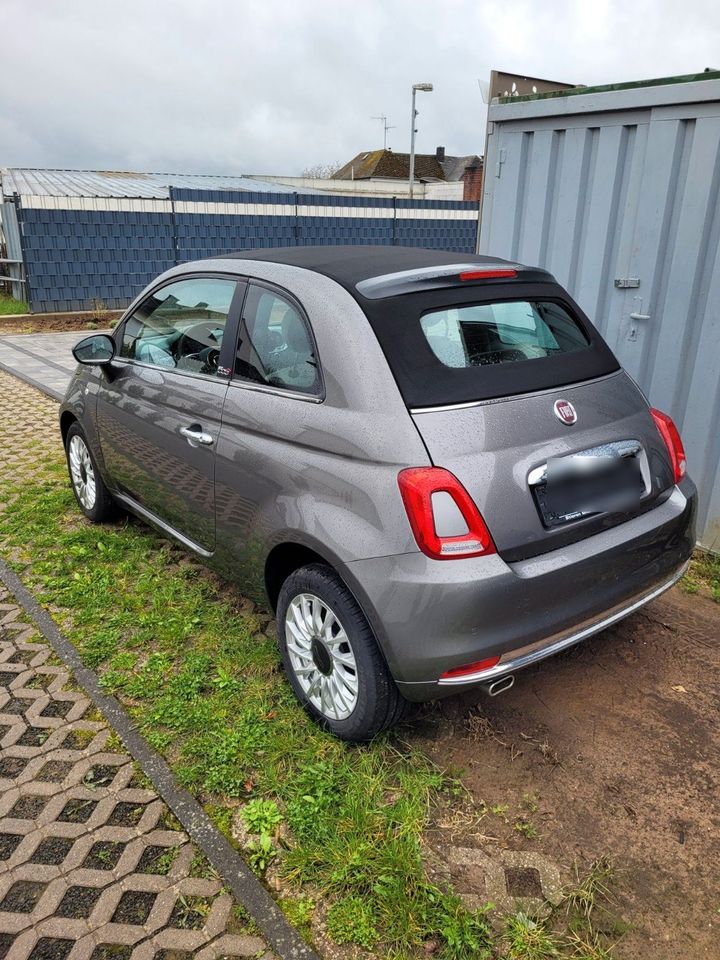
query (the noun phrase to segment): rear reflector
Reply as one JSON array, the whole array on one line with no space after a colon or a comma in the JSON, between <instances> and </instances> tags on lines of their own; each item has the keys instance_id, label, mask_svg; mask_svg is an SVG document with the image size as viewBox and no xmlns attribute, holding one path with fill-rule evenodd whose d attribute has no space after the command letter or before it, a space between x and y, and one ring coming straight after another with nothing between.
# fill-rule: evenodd
<instances>
[{"instance_id":1,"label":"rear reflector","mask_svg":"<svg viewBox=\"0 0 720 960\"><path fill-rule=\"evenodd\" d=\"M686 456L679 433L672 419L666 414L651 407L650 412L661 436L665 443L670 457L675 483L679 482L686 474Z\"/></svg>"},{"instance_id":2,"label":"rear reflector","mask_svg":"<svg viewBox=\"0 0 720 960\"><path fill-rule=\"evenodd\" d=\"M398 476L398 484L412 530L419 548L428 556L434 559L444 559L464 558L495 553L495 546L489 531L474 502L457 478L446 469L435 467L422 467L402 470ZM467 526L467 532L458 536L441 536L437 534L432 498L433 494L443 492L450 495Z\"/></svg>"},{"instance_id":3,"label":"rear reflector","mask_svg":"<svg viewBox=\"0 0 720 960\"><path fill-rule=\"evenodd\" d=\"M466 271L459 274L460 281L470 281L487 279L514 278L518 277L516 269L487 269L489 270Z\"/></svg>"},{"instance_id":4,"label":"rear reflector","mask_svg":"<svg viewBox=\"0 0 720 960\"><path fill-rule=\"evenodd\" d=\"M440 679L447 679L476 674L492 668L499 662L500 658L498 655L484 660L461 666L449 669L441 675Z\"/></svg>"}]
</instances>

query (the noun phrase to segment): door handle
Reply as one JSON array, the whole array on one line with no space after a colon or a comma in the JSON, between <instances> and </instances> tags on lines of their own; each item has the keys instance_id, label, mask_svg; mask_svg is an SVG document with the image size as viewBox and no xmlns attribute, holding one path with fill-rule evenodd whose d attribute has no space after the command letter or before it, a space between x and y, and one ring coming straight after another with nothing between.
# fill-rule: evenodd
<instances>
[{"instance_id":1,"label":"door handle","mask_svg":"<svg viewBox=\"0 0 720 960\"><path fill-rule=\"evenodd\" d=\"M199 425L194 425L190 427L181 427L179 431L181 435L185 437L191 446L204 445L212 445L214 441L213 437L209 434L204 432Z\"/></svg>"},{"instance_id":2,"label":"door handle","mask_svg":"<svg viewBox=\"0 0 720 960\"><path fill-rule=\"evenodd\" d=\"M651 316L649 315L636 312L633 312L629 314L630 319L637 321L647 321L651 320Z\"/></svg>"}]
</instances>

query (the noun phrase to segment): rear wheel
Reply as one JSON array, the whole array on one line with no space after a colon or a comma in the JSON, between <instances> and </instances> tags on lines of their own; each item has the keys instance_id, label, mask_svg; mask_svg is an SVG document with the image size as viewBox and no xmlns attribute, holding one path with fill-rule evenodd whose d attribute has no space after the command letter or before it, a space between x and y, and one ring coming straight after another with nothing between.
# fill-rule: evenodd
<instances>
[{"instance_id":1,"label":"rear wheel","mask_svg":"<svg viewBox=\"0 0 720 960\"><path fill-rule=\"evenodd\" d=\"M277 608L278 641L285 669L297 697L311 716L339 738L350 741L367 741L400 719L405 704L388 670L367 620L347 587L332 569L322 564L312 564L299 569L290 575L281 588Z\"/></svg>"},{"instance_id":2,"label":"rear wheel","mask_svg":"<svg viewBox=\"0 0 720 960\"><path fill-rule=\"evenodd\" d=\"M66 437L66 455L72 488L79 506L86 517L93 522L99 523L113 518L117 513L117 507L99 472L81 427L76 421L69 428Z\"/></svg>"}]
</instances>

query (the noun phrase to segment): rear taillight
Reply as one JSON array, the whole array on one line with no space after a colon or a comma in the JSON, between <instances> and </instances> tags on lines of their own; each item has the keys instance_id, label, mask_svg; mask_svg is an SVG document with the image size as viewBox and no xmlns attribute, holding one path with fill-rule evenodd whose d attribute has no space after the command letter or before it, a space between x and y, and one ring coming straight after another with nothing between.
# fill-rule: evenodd
<instances>
[{"instance_id":1,"label":"rear taillight","mask_svg":"<svg viewBox=\"0 0 720 960\"><path fill-rule=\"evenodd\" d=\"M675 483L679 482L686 474L686 456L679 433L672 419L666 414L652 407L650 411L661 436L665 443L670 457Z\"/></svg>"},{"instance_id":2,"label":"rear taillight","mask_svg":"<svg viewBox=\"0 0 720 960\"><path fill-rule=\"evenodd\" d=\"M428 556L434 559L444 559L464 558L494 553L495 547L490 533L475 504L465 489L455 476L447 470L436 467L402 469L398 476L398 483L410 524L419 547ZM440 536L437 531L432 499L433 494L447 494L452 498L467 528L467 532L452 536Z\"/></svg>"}]
</instances>

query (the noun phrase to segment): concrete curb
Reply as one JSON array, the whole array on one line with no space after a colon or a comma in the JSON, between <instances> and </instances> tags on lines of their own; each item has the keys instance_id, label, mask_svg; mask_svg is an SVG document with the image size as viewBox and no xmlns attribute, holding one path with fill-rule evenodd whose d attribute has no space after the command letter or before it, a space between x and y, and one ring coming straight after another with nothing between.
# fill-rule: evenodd
<instances>
[{"instance_id":1,"label":"concrete curb","mask_svg":"<svg viewBox=\"0 0 720 960\"><path fill-rule=\"evenodd\" d=\"M176 816L191 839L202 851L236 898L247 910L281 960L319 960L318 955L306 944L244 861L227 840L217 829L197 801L185 790L178 785L167 763L145 740L122 705L113 697L103 692L96 674L84 665L73 645L62 634L52 619L11 569L0 558L0 578L60 658L73 673L75 678L120 737L129 754L136 760L159 794Z\"/></svg>"}]
</instances>

